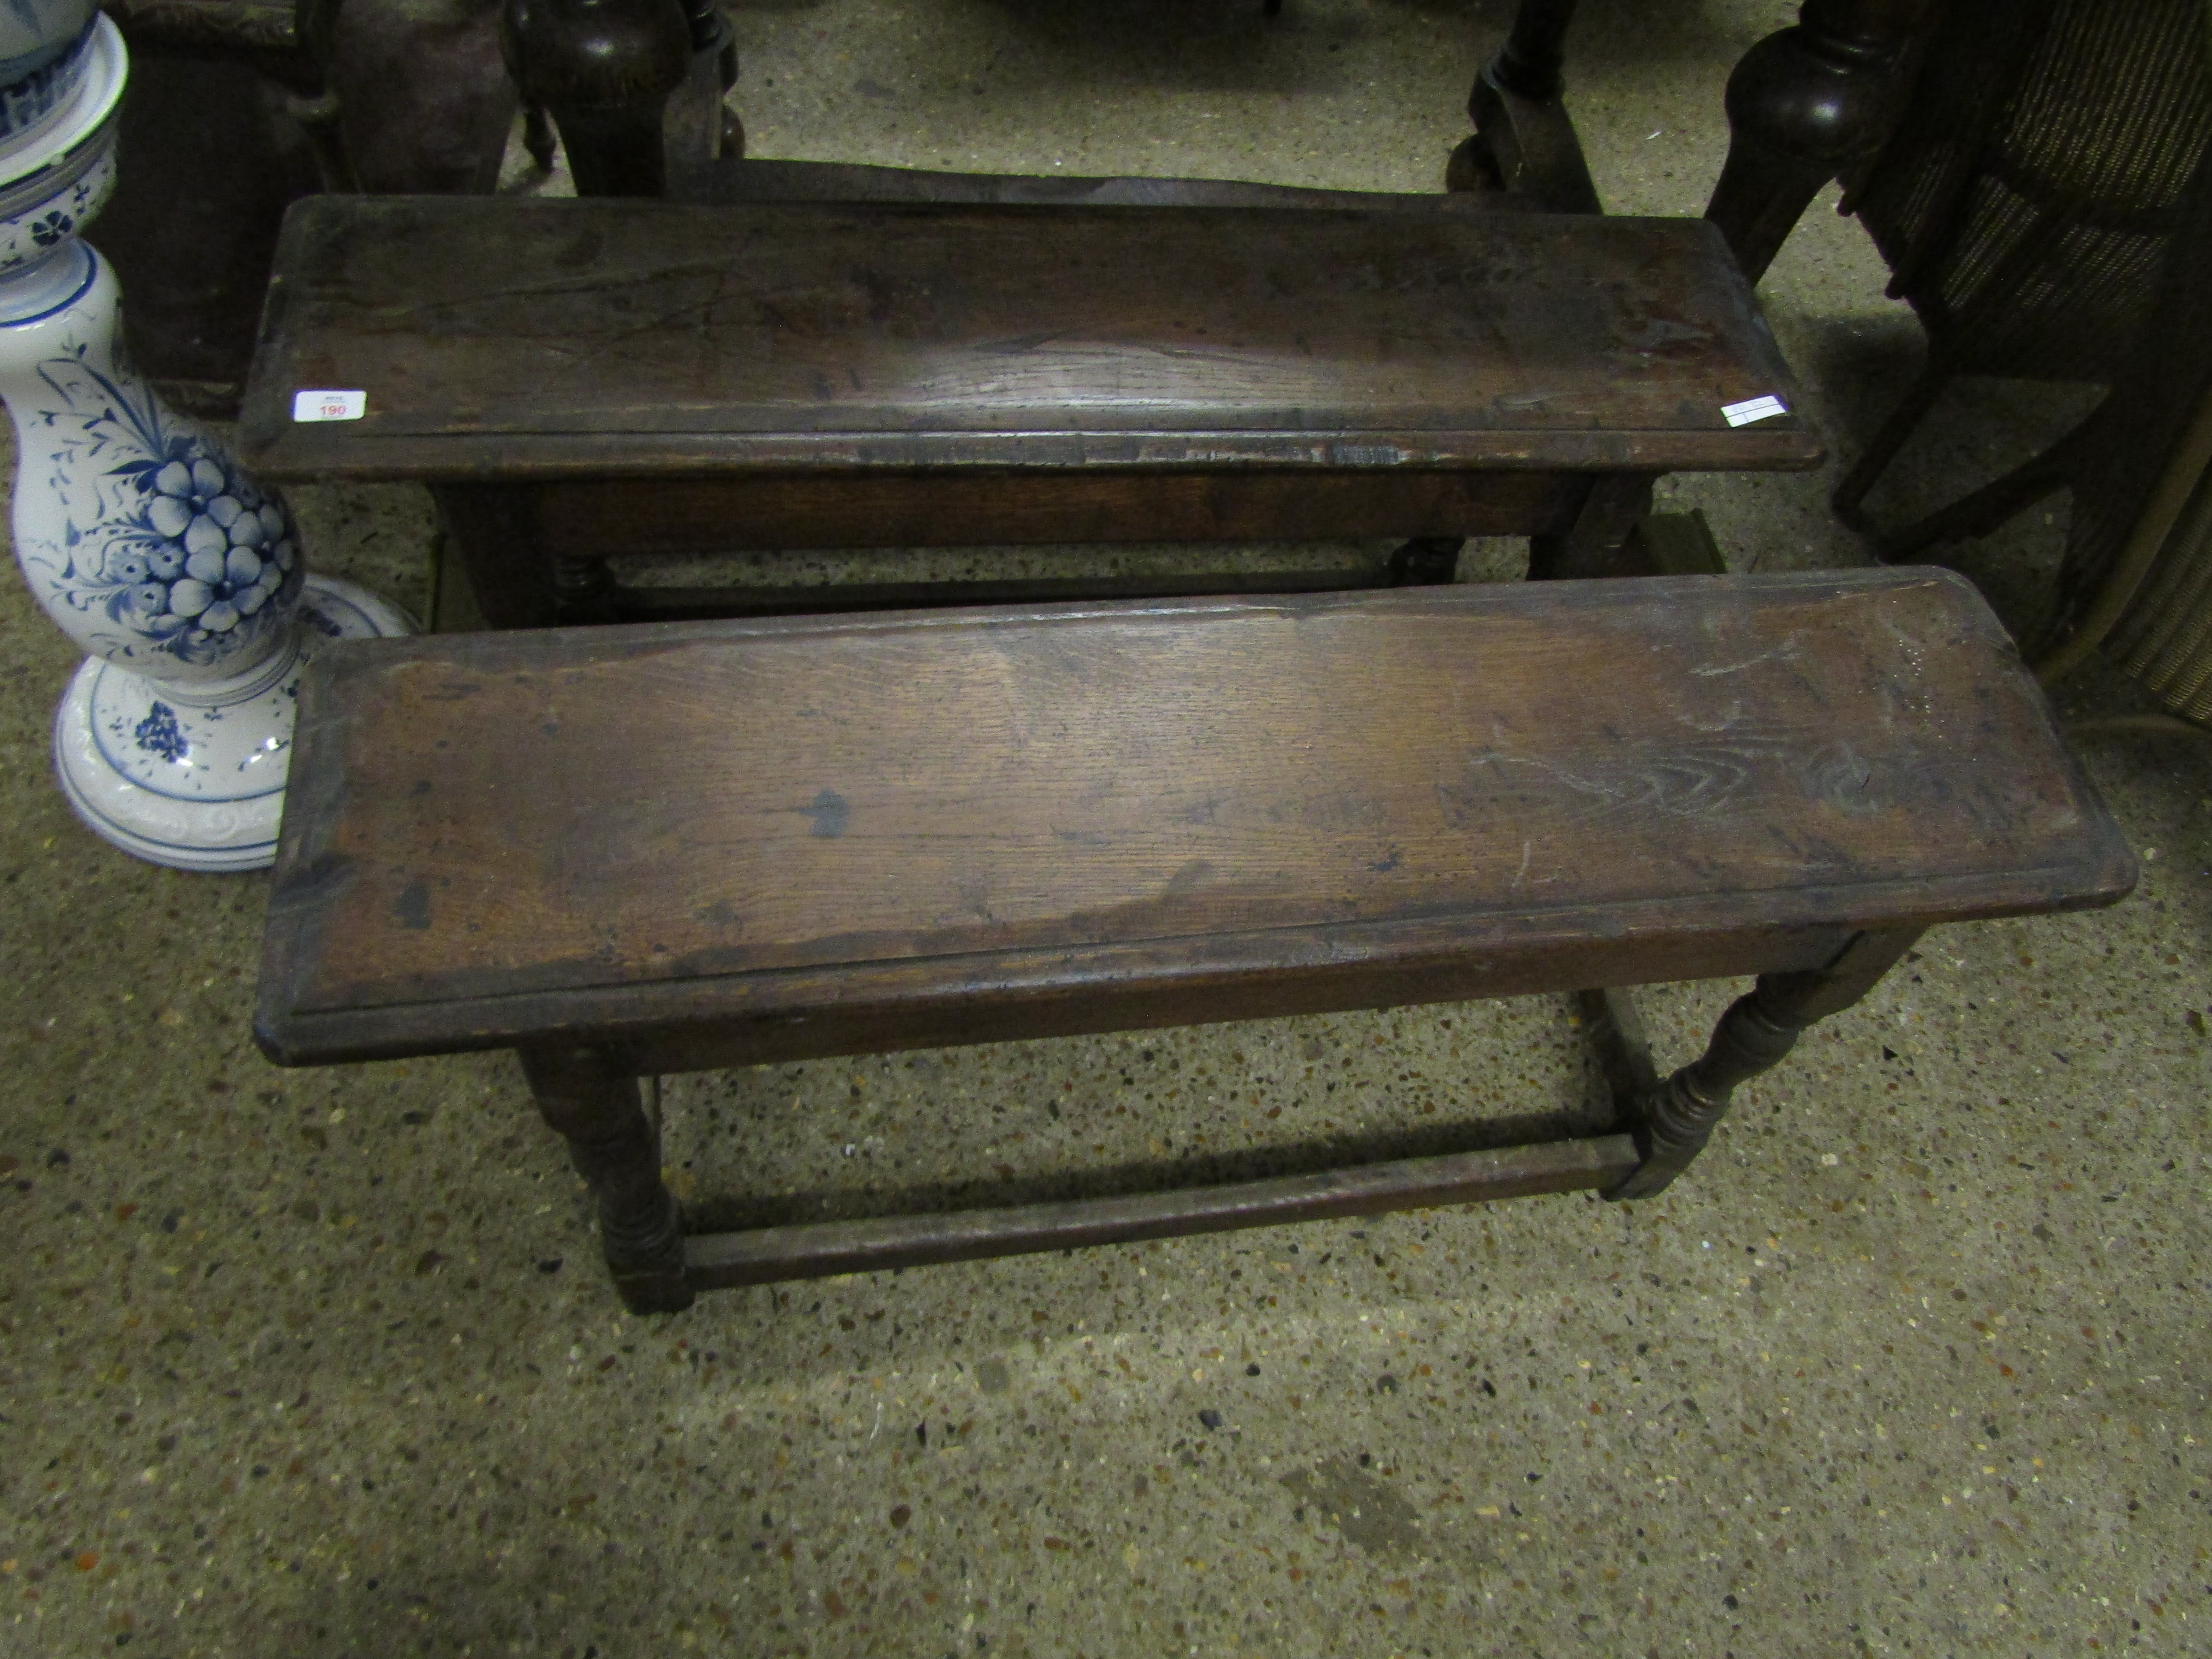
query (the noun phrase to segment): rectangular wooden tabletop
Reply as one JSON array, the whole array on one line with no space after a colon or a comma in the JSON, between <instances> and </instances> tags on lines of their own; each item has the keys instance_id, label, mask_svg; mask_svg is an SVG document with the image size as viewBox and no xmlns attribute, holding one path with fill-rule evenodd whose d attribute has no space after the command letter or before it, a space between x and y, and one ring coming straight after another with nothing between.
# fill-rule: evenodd
<instances>
[{"instance_id":1,"label":"rectangular wooden tabletop","mask_svg":"<svg viewBox=\"0 0 2212 1659\"><path fill-rule=\"evenodd\" d=\"M1044 607L425 637L332 645L307 672L271 908L259 1032L271 1050L293 1060L495 1044L552 1025L678 1025L722 1015L804 1024L872 998L1048 995L1145 979L1203 1018L1204 988L1254 975L1405 970L1376 1000L1414 1000L1438 963L1477 963L1492 988L1527 989L1611 962L1617 982L1694 975L1698 938L1769 940L1703 972L1812 965L1790 951L1834 948L1835 931L2107 902L2132 882L2132 862L1999 625L1968 583L1939 570L1904 570L1431 588L1310 598Z\"/></svg>"},{"instance_id":2,"label":"rectangular wooden tabletop","mask_svg":"<svg viewBox=\"0 0 2212 1659\"><path fill-rule=\"evenodd\" d=\"M1810 466L1821 454L1782 358L1717 232L1704 221L1318 209L767 203L708 207L651 201L319 197L295 204L285 225L239 435L249 464L272 479L407 477L482 481L825 467L1733 469ZM359 418L295 421L301 391L360 393ZM1723 410L1770 395L1786 412L1732 428Z\"/></svg>"}]
</instances>

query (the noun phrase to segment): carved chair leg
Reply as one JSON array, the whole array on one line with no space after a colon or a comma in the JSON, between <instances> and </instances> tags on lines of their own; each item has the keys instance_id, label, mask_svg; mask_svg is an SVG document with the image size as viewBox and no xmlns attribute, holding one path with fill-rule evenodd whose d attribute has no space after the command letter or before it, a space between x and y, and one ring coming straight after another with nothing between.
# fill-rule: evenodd
<instances>
[{"instance_id":1,"label":"carved chair leg","mask_svg":"<svg viewBox=\"0 0 2212 1659\"><path fill-rule=\"evenodd\" d=\"M1918 930L1861 933L1827 968L1808 972L1764 975L1723 1013L1703 1055L1632 1102L1633 1130L1644 1160L1626 1182L1605 1195L1612 1200L1642 1199L1661 1193L1701 1151L1730 1103L1734 1089L1778 1064L1807 1026L1857 1001L1917 940ZM1618 1088L1628 1065L1616 1057L1607 1060L1607 1079Z\"/></svg>"},{"instance_id":2,"label":"carved chair leg","mask_svg":"<svg viewBox=\"0 0 2212 1659\"><path fill-rule=\"evenodd\" d=\"M1738 64L1727 83L1726 108L1731 129L1731 147L1705 216L1720 227L1746 276L1756 283L1814 196L1824 185L1873 157L1893 128L1906 86L1907 51L1935 0L1804 0L1797 24L1759 41Z\"/></svg>"},{"instance_id":3,"label":"carved chair leg","mask_svg":"<svg viewBox=\"0 0 2212 1659\"><path fill-rule=\"evenodd\" d=\"M549 1043L521 1049L520 1059L542 1115L568 1142L571 1160L597 1199L603 1252L624 1304L634 1313L676 1311L689 1306L695 1294L686 1278L678 1205L661 1179L658 1132L643 1110L637 1082L595 1049Z\"/></svg>"}]
</instances>

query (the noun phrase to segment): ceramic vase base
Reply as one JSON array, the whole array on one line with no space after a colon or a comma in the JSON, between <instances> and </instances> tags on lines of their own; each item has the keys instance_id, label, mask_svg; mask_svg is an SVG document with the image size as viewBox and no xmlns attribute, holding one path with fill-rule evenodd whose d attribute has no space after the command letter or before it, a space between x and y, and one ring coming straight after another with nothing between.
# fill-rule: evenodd
<instances>
[{"instance_id":1,"label":"ceramic vase base","mask_svg":"<svg viewBox=\"0 0 2212 1659\"><path fill-rule=\"evenodd\" d=\"M337 639L402 636L417 631L399 609L350 582L309 574L300 605L294 639L255 669L220 685L194 685L155 681L94 657L82 665L56 713L53 740L57 774L73 809L87 827L112 844L149 862L194 872L243 872L267 868L274 860L300 673L317 649Z\"/></svg>"}]
</instances>

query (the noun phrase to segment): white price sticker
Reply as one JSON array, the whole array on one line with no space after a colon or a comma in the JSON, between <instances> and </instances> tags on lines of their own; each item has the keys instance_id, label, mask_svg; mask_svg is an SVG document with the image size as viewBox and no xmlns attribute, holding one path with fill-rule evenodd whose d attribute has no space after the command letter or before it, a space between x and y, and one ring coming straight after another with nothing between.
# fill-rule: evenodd
<instances>
[{"instance_id":1,"label":"white price sticker","mask_svg":"<svg viewBox=\"0 0 2212 1659\"><path fill-rule=\"evenodd\" d=\"M1732 428L1765 419L1788 414L1788 408L1778 397L1770 394L1723 406L1721 412Z\"/></svg>"},{"instance_id":2,"label":"white price sticker","mask_svg":"<svg viewBox=\"0 0 2212 1659\"><path fill-rule=\"evenodd\" d=\"M305 390L295 392L292 414L295 422L306 422L358 420L366 413L366 392L362 390Z\"/></svg>"}]
</instances>

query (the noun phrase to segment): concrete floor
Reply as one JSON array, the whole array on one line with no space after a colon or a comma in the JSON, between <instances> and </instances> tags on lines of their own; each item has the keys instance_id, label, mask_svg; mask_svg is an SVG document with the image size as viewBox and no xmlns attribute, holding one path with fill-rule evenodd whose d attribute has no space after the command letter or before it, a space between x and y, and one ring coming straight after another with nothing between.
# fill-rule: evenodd
<instances>
[{"instance_id":1,"label":"concrete floor","mask_svg":"<svg viewBox=\"0 0 2212 1659\"><path fill-rule=\"evenodd\" d=\"M9 1248L0 1271L0 1651L45 1655L653 1654L991 1656L2032 1654L2212 1649L2212 1425L2203 1322L2212 769L2194 745L2098 739L2085 757L2145 861L2138 895L2110 914L1949 929L1741 1102L1699 1166L1661 1200L1627 1208L1560 1198L713 1296L673 1319L626 1318L599 1275L584 1198L504 1055L280 1073L249 1041L264 880L183 876L131 861L78 829L50 779L46 726L72 658L15 583L0 583L0 1163ZM1253 0L757 0L738 13L754 153L1034 170L1170 171L1346 186L1432 187L1499 3L1294 0L1270 23ZM1565 1002L1539 1000L839 1062L671 1082L669 1159L687 1194L888 1192L1000 1164L1029 1177L1068 1164L1423 1131L1462 1115L1572 1109L1589 1091ZM1574 98L1599 185L1614 211L1696 212L1721 161L1725 68L1795 9L1777 0L1586 1L1575 39ZM1771 316L1838 453L1850 455L1917 362L1918 339L1856 227L1816 210L1765 285ZM1677 481L1741 567L1852 564L1866 556L1808 476ZM2002 386L1962 392L1876 501L1892 517L1994 470L2054 428L2065 399ZM299 492L319 564L423 606L427 507L404 491ZM2030 621L2063 534L2063 502L1960 556L2015 623ZM1686 1055L1737 986L1646 994L1662 1058ZM2127 708L2133 693L2093 672L2068 707ZM1468 572L1510 575L1512 550L1486 549Z\"/></svg>"}]
</instances>

